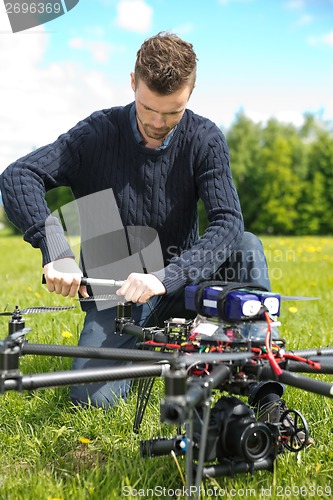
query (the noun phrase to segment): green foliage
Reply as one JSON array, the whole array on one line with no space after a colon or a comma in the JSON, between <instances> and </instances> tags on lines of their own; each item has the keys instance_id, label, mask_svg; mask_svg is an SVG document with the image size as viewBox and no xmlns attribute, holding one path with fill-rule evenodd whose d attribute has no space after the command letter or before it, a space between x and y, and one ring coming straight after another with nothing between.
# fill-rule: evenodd
<instances>
[{"instance_id":1,"label":"green foliage","mask_svg":"<svg viewBox=\"0 0 333 500\"><path fill-rule=\"evenodd\" d=\"M51 212L51 213L55 211L69 203L73 200L73 195L71 189L67 187L59 187L53 189L46 193L46 200ZM2 206L0 204L0 227L4 226L12 234L16 235L21 233L18 228L13 225L8 219Z\"/></svg>"},{"instance_id":2,"label":"green foliage","mask_svg":"<svg viewBox=\"0 0 333 500\"><path fill-rule=\"evenodd\" d=\"M199 234L201 235L204 231L207 226L208 223L207 214L204 207L202 200L199 200L198 205L199 226Z\"/></svg>"},{"instance_id":3,"label":"green foliage","mask_svg":"<svg viewBox=\"0 0 333 500\"><path fill-rule=\"evenodd\" d=\"M110 500L158 497L152 493L157 486L170 491L182 488L182 477L177 468L176 460L170 456L148 459L139 458L140 441L159 436L173 437L177 430L159 422L159 406L163 393L163 380L156 380L146 413L138 435L133 432L136 398L135 389L127 402L108 412L94 408L74 409L70 402L67 388L53 388L20 393L9 391L0 396L0 498L8 500L70 500ZM263 242L270 268L273 290L286 295L308 295L321 297L321 301L305 302L286 302L282 303L281 332L290 349L332 345L331 306L333 299L333 238L296 238L264 237ZM333 488L332 459L332 439L333 421L331 400L288 387L285 396L286 404L301 411L308 420L311 435L317 444L296 455L288 453L279 455L274 473L264 471L206 480L202 484L202 500L217 499L207 493L215 488L224 498L308 498L330 498ZM40 253L15 236L9 237L0 231L0 264L0 310L39 305L78 305L75 300L48 293L41 283ZM33 330L27 335L30 343L76 344L83 320L83 313L78 310L25 316L26 326ZM20 360L20 368L23 374L71 369L71 360L67 358L35 356L23 356ZM7 335L7 317L0 316L1 340ZM181 457L177 457L181 473L185 475L185 460ZM185 498L169 493L160 498ZM332 381L332 376L322 376L323 380Z\"/></svg>"},{"instance_id":4,"label":"green foliage","mask_svg":"<svg viewBox=\"0 0 333 500\"><path fill-rule=\"evenodd\" d=\"M69 203L74 199L71 189L67 187L60 187L50 190L46 195L46 200L51 212L53 212L58 209Z\"/></svg>"},{"instance_id":5,"label":"green foliage","mask_svg":"<svg viewBox=\"0 0 333 500\"><path fill-rule=\"evenodd\" d=\"M16 234L16 235L20 234L20 232L17 227L12 224L8 219L4 209L2 205L0 205L0 228L6 228L7 232L10 234Z\"/></svg>"},{"instance_id":6,"label":"green foliage","mask_svg":"<svg viewBox=\"0 0 333 500\"><path fill-rule=\"evenodd\" d=\"M333 234L333 220L332 216L333 200L333 137L326 131L320 131L316 141L312 142L309 148L309 168L307 174L304 192L304 199L308 202L303 204L304 216L303 214L304 225L309 224L317 234Z\"/></svg>"},{"instance_id":7,"label":"green foliage","mask_svg":"<svg viewBox=\"0 0 333 500\"><path fill-rule=\"evenodd\" d=\"M271 233L284 235L313 234L333 234L333 224L331 215L333 207L333 137L326 124L318 123L314 115L306 115L303 127L299 129L290 124L283 124L274 119L269 120L265 126L254 123L243 114L239 113L227 134L227 141L229 146L233 176L240 197L246 229L259 234Z\"/></svg>"},{"instance_id":8,"label":"green foliage","mask_svg":"<svg viewBox=\"0 0 333 500\"><path fill-rule=\"evenodd\" d=\"M269 139L266 144L262 147L260 159L258 165L258 169L261 174L257 180L255 188L259 190L260 198L260 209L254 218L252 227L254 232L263 233L267 231L288 234L292 233L297 215L297 201L301 189L299 179L293 171L292 156L292 150L286 138L279 134L277 134Z\"/></svg>"},{"instance_id":9,"label":"green foliage","mask_svg":"<svg viewBox=\"0 0 333 500\"><path fill-rule=\"evenodd\" d=\"M233 174L235 182L239 188L243 185L244 181L248 176L248 171L255 172L260 153L261 131L260 126L255 124L242 113L238 113L232 126L228 132L227 136L229 148L232 153L232 162Z\"/></svg>"}]
</instances>

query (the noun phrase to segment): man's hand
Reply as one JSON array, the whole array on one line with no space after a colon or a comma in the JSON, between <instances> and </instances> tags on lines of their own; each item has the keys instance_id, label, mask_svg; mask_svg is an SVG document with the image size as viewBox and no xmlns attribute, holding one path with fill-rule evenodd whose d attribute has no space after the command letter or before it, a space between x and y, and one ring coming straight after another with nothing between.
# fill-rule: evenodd
<instances>
[{"instance_id":1,"label":"man's hand","mask_svg":"<svg viewBox=\"0 0 333 500\"><path fill-rule=\"evenodd\" d=\"M121 295L125 297L126 301L138 302L142 304L148 301L152 296L157 295L164 295L166 291L165 287L159 279L153 275L149 274L131 273L120 289L116 293L117 295Z\"/></svg>"},{"instance_id":2,"label":"man's hand","mask_svg":"<svg viewBox=\"0 0 333 500\"><path fill-rule=\"evenodd\" d=\"M49 291L66 296L75 297L79 291L83 297L88 297L86 286L80 286L81 277L83 275L81 270L78 266L73 258L64 258L49 263L44 266L44 269L47 287Z\"/></svg>"}]
</instances>

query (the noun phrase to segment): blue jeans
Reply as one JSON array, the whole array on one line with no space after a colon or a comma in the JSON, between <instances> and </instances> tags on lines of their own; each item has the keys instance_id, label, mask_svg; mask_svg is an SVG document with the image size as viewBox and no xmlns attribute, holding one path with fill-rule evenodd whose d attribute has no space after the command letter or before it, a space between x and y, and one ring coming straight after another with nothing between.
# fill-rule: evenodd
<instances>
[{"instance_id":1,"label":"blue jeans","mask_svg":"<svg viewBox=\"0 0 333 500\"><path fill-rule=\"evenodd\" d=\"M79 341L79 346L86 347L100 347L130 349L135 348L138 338L129 334L115 334L115 322L117 315L117 308L113 307L100 311L94 306L87 310L83 328ZM155 326L157 317L161 327L164 320L174 317L194 317L189 311L184 311L184 289L167 297L155 296L150 299L149 304L137 305L132 305L132 318L138 326ZM70 394L72 401L77 404L85 404L90 403L95 406L107 408L114 406L118 398L127 398L131 385L131 379L90 384L86 386L80 385L71 387ZM74 370L92 368L124 366L130 364L126 361L74 358L72 367Z\"/></svg>"},{"instance_id":2,"label":"blue jeans","mask_svg":"<svg viewBox=\"0 0 333 500\"><path fill-rule=\"evenodd\" d=\"M261 242L257 237L250 233L245 232L240 246L211 278L252 284L270 289L270 283L268 275L267 265ZM79 342L80 347L136 348L137 338L128 334L115 334L115 321L117 314L117 308L115 307L99 311L93 305L87 311ZM132 305L132 317L137 325L144 326L163 326L164 321L172 317L194 318L195 313L184 310L184 288L175 293L164 296L153 296L148 303L141 305ZM74 386L69 390L72 401L76 404L86 404L90 403L95 406L107 408L112 407L116 402L118 398L127 398L131 385L131 380L122 380ZM131 363L124 361L76 358L73 361L73 370L106 366L111 367L127 365ZM255 397L256 387L260 388L263 383L254 385L251 389L251 398Z\"/></svg>"}]
</instances>

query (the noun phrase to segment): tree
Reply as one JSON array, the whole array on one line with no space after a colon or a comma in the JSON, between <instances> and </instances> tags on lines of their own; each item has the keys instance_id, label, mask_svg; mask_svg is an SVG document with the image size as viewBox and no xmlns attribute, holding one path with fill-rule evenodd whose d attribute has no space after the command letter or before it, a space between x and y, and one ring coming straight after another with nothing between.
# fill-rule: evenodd
<instances>
[{"instance_id":1,"label":"tree","mask_svg":"<svg viewBox=\"0 0 333 500\"><path fill-rule=\"evenodd\" d=\"M252 226L254 231L261 233L294 234L299 216L298 211L298 203L300 195L302 191L302 181L296 173L293 167L293 150L291 145L283 135L277 131L276 135L271 135L263 146L261 150L260 160L258 166L261 175L257 180L257 187L260 191L260 209Z\"/></svg>"},{"instance_id":2,"label":"tree","mask_svg":"<svg viewBox=\"0 0 333 500\"><path fill-rule=\"evenodd\" d=\"M250 230L260 207L260 193L258 192L256 180L258 176L257 166L259 161L260 153L261 131L261 125L255 124L240 111L234 121L226 136L230 152L232 173L239 196L243 211L245 226Z\"/></svg>"},{"instance_id":3,"label":"tree","mask_svg":"<svg viewBox=\"0 0 333 500\"><path fill-rule=\"evenodd\" d=\"M304 186L301 206L302 212L302 234L333 234L333 220L332 216L333 208L333 138L329 131L322 129L318 131L317 139L310 143L309 148L308 169L305 186Z\"/></svg>"},{"instance_id":4,"label":"tree","mask_svg":"<svg viewBox=\"0 0 333 500\"><path fill-rule=\"evenodd\" d=\"M235 122L227 135L231 158L232 169L239 195L244 215L245 227L252 232L261 233L268 233L290 234L295 231L298 219L298 213L297 206L306 174L306 156L303 142L296 128L292 125L281 124L275 119L269 120L266 126L255 124L242 114L238 114Z\"/></svg>"}]
</instances>

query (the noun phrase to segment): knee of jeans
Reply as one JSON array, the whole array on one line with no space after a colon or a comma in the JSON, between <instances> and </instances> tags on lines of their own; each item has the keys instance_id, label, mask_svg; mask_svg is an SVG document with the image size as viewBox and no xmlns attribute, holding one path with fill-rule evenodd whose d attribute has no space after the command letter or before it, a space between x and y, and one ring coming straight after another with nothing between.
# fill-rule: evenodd
<instances>
[{"instance_id":1,"label":"knee of jeans","mask_svg":"<svg viewBox=\"0 0 333 500\"><path fill-rule=\"evenodd\" d=\"M70 388L70 398L75 406L91 406L107 410L113 408L120 399L126 399L130 390L131 384L130 380L122 380L118 381L98 384L94 384L74 386Z\"/></svg>"},{"instance_id":2,"label":"knee of jeans","mask_svg":"<svg viewBox=\"0 0 333 500\"><path fill-rule=\"evenodd\" d=\"M247 250L251 250L251 251L259 249L261 251L263 250L263 246L261 240L254 234L250 232L244 232L242 240L240 246L241 244L242 249Z\"/></svg>"}]
</instances>

